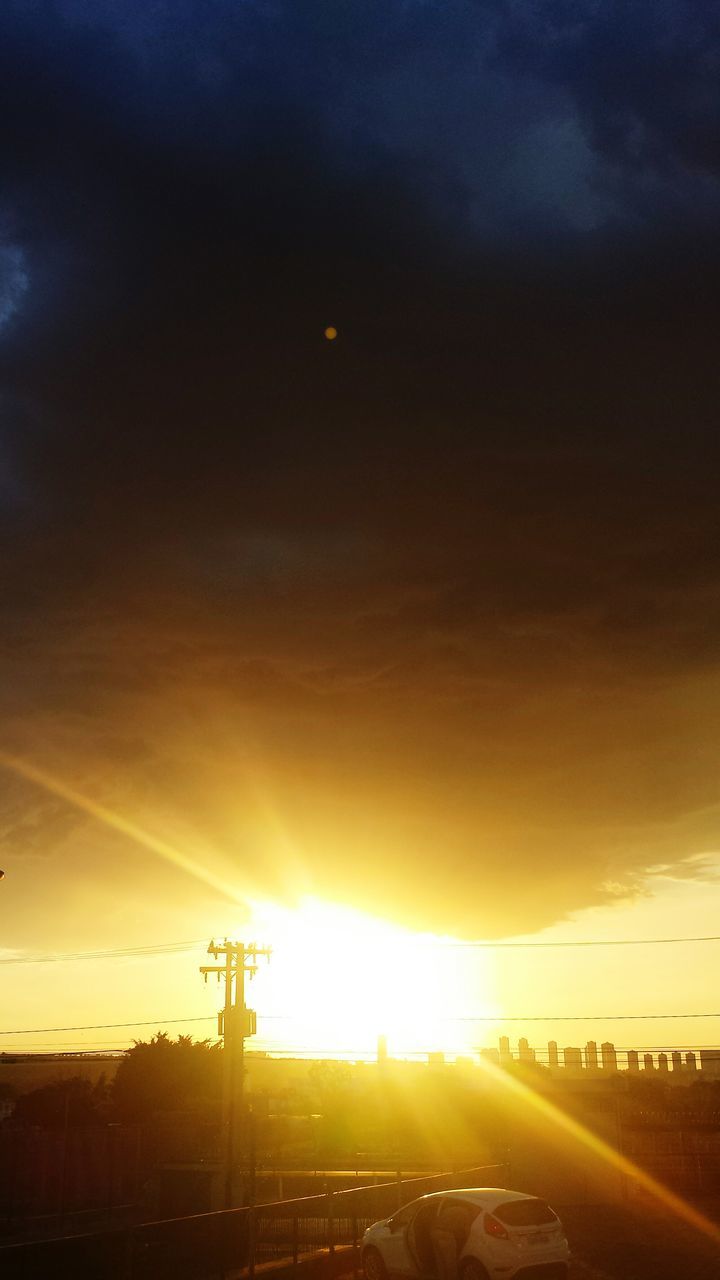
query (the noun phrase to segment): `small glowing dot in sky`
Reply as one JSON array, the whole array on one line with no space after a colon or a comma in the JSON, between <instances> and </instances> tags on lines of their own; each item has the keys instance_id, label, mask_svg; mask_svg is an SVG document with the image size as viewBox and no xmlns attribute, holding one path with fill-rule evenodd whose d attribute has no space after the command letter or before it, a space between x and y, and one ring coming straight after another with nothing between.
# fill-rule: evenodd
<instances>
[{"instance_id":1,"label":"small glowing dot in sky","mask_svg":"<svg viewBox=\"0 0 720 1280\"><path fill-rule=\"evenodd\" d=\"M324 331L324 336L330 341L334 340L338 336L338 332L335 326L327 326Z\"/></svg>"}]
</instances>

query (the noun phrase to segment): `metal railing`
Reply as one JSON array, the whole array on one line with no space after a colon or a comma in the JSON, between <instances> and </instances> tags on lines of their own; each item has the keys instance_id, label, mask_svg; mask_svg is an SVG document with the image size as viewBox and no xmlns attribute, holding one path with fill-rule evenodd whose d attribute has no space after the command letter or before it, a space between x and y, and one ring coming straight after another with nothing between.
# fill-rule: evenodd
<instances>
[{"instance_id":1,"label":"metal railing","mask_svg":"<svg viewBox=\"0 0 720 1280\"><path fill-rule=\"evenodd\" d=\"M223 1280L241 1270L252 1280L259 1265L273 1263L292 1274L312 1257L351 1249L348 1270L359 1267L359 1245L365 1226L394 1212L397 1207L431 1191L450 1190L476 1185L503 1185L507 1171L503 1165L490 1165L458 1172L328 1192L314 1196L137 1225L92 1234L0 1247L0 1273L4 1280L26 1280L52 1275L53 1280L75 1280L85 1276L100 1280Z\"/></svg>"}]
</instances>

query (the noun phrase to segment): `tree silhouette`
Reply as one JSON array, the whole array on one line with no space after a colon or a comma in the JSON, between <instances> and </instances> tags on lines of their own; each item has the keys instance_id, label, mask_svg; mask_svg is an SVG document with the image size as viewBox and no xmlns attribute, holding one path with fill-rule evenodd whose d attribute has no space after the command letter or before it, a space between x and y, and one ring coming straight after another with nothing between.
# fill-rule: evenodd
<instances>
[{"instance_id":1,"label":"tree silhouette","mask_svg":"<svg viewBox=\"0 0 720 1280\"><path fill-rule=\"evenodd\" d=\"M113 1108L120 1121L141 1121L161 1112L184 1110L211 1109L219 1105L221 1094L222 1066L222 1050L220 1045L213 1045L206 1041L194 1042L191 1036L180 1036L175 1040L160 1031L149 1041L137 1041L125 1054L119 1066L112 1089Z\"/></svg>"},{"instance_id":2,"label":"tree silhouette","mask_svg":"<svg viewBox=\"0 0 720 1280\"><path fill-rule=\"evenodd\" d=\"M17 1099L11 1119L14 1124L52 1129L63 1128L66 1122L70 1128L78 1128L107 1123L108 1091L104 1076L94 1084L85 1078L74 1077L66 1080L57 1080L21 1096Z\"/></svg>"}]
</instances>

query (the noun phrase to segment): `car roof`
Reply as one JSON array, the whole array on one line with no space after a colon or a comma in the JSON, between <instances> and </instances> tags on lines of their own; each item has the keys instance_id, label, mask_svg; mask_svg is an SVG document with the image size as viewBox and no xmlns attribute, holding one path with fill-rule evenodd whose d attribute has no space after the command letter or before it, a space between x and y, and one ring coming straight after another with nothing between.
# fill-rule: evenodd
<instances>
[{"instance_id":1,"label":"car roof","mask_svg":"<svg viewBox=\"0 0 720 1280\"><path fill-rule=\"evenodd\" d=\"M422 1199L427 1200L451 1197L474 1205L489 1206L516 1200L536 1199L537 1197L505 1188L491 1187L487 1188L465 1188L440 1191L427 1194Z\"/></svg>"}]
</instances>

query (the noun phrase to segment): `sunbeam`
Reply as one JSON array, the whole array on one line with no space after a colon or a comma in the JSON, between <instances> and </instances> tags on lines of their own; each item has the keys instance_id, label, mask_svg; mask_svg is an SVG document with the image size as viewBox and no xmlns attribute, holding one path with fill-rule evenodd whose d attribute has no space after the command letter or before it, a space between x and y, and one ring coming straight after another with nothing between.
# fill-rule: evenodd
<instances>
[{"instance_id":1,"label":"sunbeam","mask_svg":"<svg viewBox=\"0 0 720 1280\"><path fill-rule=\"evenodd\" d=\"M481 1066L499 1086L512 1094L577 1143L644 1191L666 1209L711 1240L720 1244L720 1228L692 1205L649 1174L577 1120L562 1110L548 1099L535 1092L530 1085L481 1057Z\"/></svg>"},{"instance_id":2,"label":"sunbeam","mask_svg":"<svg viewBox=\"0 0 720 1280\"><path fill-rule=\"evenodd\" d=\"M0 751L0 766L38 786L149 851L176 868L202 882L233 902L244 903L246 898L224 879L175 846L145 830L136 823L82 793L58 777L21 758Z\"/></svg>"}]
</instances>

